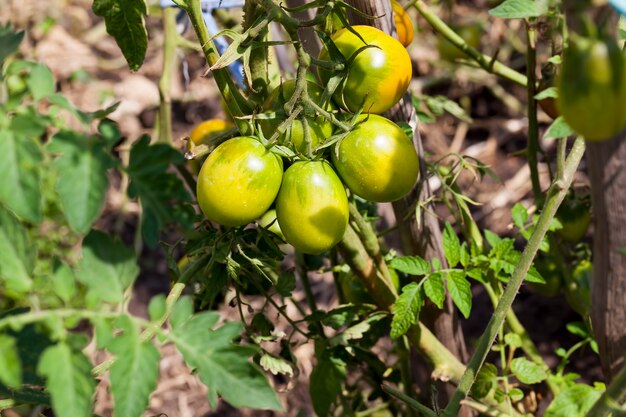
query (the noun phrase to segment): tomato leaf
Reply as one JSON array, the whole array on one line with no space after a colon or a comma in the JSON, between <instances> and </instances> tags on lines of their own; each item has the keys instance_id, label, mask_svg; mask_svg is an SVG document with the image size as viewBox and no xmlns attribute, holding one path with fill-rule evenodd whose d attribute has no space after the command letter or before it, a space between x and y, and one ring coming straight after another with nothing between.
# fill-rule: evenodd
<instances>
[{"instance_id":1,"label":"tomato leaf","mask_svg":"<svg viewBox=\"0 0 626 417\"><path fill-rule=\"evenodd\" d=\"M108 347L110 351L116 355L116 359L110 370L111 391L113 396L116 416L140 417L147 407L150 395L156 387L159 371L159 352L151 342L141 342L139 338L139 330L128 316L121 316L118 320L118 327L124 332L119 336L113 339Z\"/></svg>"},{"instance_id":2,"label":"tomato leaf","mask_svg":"<svg viewBox=\"0 0 626 417\"><path fill-rule=\"evenodd\" d=\"M78 417L92 417L92 397L95 387L95 381L91 374L92 366L86 356L81 351L73 351L68 344L59 343L45 350L39 361L38 372L47 378L46 385L51 394L53 411L58 415Z\"/></svg>"},{"instance_id":3,"label":"tomato leaf","mask_svg":"<svg viewBox=\"0 0 626 417\"><path fill-rule=\"evenodd\" d=\"M519 381L525 384L536 384L546 379L547 378L547 374L541 366L522 357L518 357L511 361L510 369Z\"/></svg>"},{"instance_id":4,"label":"tomato leaf","mask_svg":"<svg viewBox=\"0 0 626 417\"><path fill-rule=\"evenodd\" d=\"M480 370L478 374L475 382L471 389L472 396L478 398L482 398L486 397L489 393L497 384L498 370L496 366L490 363L484 363Z\"/></svg>"},{"instance_id":5,"label":"tomato leaf","mask_svg":"<svg viewBox=\"0 0 626 417\"><path fill-rule=\"evenodd\" d=\"M83 242L82 255L77 272L77 278L86 285L99 298L107 302L116 303L122 302L124 293L132 284L139 271L134 251L105 233L94 230L86 236Z\"/></svg>"},{"instance_id":6,"label":"tomato leaf","mask_svg":"<svg viewBox=\"0 0 626 417\"><path fill-rule=\"evenodd\" d=\"M39 224L42 219L41 167L43 156L36 138L27 134L26 132L13 125L19 119L15 117L11 122L11 128L0 132L0 165L2 169L2 175L0 175L0 202L15 213L19 217L30 222Z\"/></svg>"},{"instance_id":7,"label":"tomato leaf","mask_svg":"<svg viewBox=\"0 0 626 417\"><path fill-rule=\"evenodd\" d=\"M547 13L548 9L548 2L544 0L506 0L496 7L489 10L489 14L496 17L511 19L517 18L518 19L522 19L541 16Z\"/></svg>"},{"instance_id":8,"label":"tomato leaf","mask_svg":"<svg viewBox=\"0 0 626 417\"><path fill-rule=\"evenodd\" d=\"M419 276L428 274L430 271L430 264L425 260L418 256L403 256L394 258L390 261L389 266L399 271L410 275L414 275Z\"/></svg>"},{"instance_id":9,"label":"tomato leaf","mask_svg":"<svg viewBox=\"0 0 626 417\"><path fill-rule=\"evenodd\" d=\"M57 261L55 267L52 277L52 284L54 293L63 301L66 303L70 302L76 293L76 289L74 271L67 264Z\"/></svg>"},{"instance_id":10,"label":"tomato leaf","mask_svg":"<svg viewBox=\"0 0 626 417\"><path fill-rule=\"evenodd\" d=\"M391 337L395 339L403 335L407 332L411 325L417 323L419 317L419 313L424 303L420 285L416 281L404 286L401 294L396 301L393 308L393 313L394 313L391 325Z\"/></svg>"},{"instance_id":11,"label":"tomato leaf","mask_svg":"<svg viewBox=\"0 0 626 417\"><path fill-rule=\"evenodd\" d=\"M544 139L553 139L564 138L572 135L575 133L562 116L560 116L549 126L544 135Z\"/></svg>"},{"instance_id":12,"label":"tomato leaf","mask_svg":"<svg viewBox=\"0 0 626 417\"><path fill-rule=\"evenodd\" d=\"M192 207L183 203L191 201L191 196L181 181L175 174L167 171L171 164L182 164L185 158L170 145L160 144L151 145L148 136L144 136L131 148L128 173L131 178L128 194L131 198L140 198L143 210L142 232L144 239L149 246L155 246L158 240L159 233L162 227L171 222L175 222L184 228L190 228L193 222L194 211Z\"/></svg>"},{"instance_id":13,"label":"tomato leaf","mask_svg":"<svg viewBox=\"0 0 626 417\"><path fill-rule=\"evenodd\" d=\"M597 388L582 384L576 384L559 392L546 411L545 417L574 417L585 416L596 401L600 398L602 391Z\"/></svg>"},{"instance_id":14,"label":"tomato leaf","mask_svg":"<svg viewBox=\"0 0 626 417\"><path fill-rule=\"evenodd\" d=\"M433 273L428 276L425 280L423 285L426 296L439 308L443 308L443 303L445 299L445 293L444 282L441 273Z\"/></svg>"},{"instance_id":15,"label":"tomato leaf","mask_svg":"<svg viewBox=\"0 0 626 417\"><path fill-rule=\"evenodd\" d=\"M8 23L5 25L0 25L0 67L7 57L16 52L24 36L25 31L14 32L10 24Z\"/></svg>"},{"instance_id":16,"label":"tomato leaf","mask_svg":"<svg viewBox=\"0 0 626 417\"><path fill-rule=\"evenodd\" d=\"M461 255L460 251L461 251L460 241L453 228L448 222L446 222L443 234L443 243L444 253L446 258L448 262L448 266L452 268L456 266L459 263Z\"/></svg>"},{"instance_id":17,"label":"tomato leaf","mask_svg":"<svg viewBox=\"0 0 626 417\"><path fill-rule=\"evenodd\" d=\"M64 213L71 228L82 234L87 233L99 215L103 205L108 182L106 171L112 164L106 148L96 138L87 136L73 131L63 130L55 135L48 146L49 151L60 154L60 156L53 162L59 173L58 178L55 186L60 198Z\"/></svg>"},{"instance_id":18,"label":"tomato leaf","mask_svg":"<svg viewBox=\"0 0 626 417\"><path fill-rule=\"evenodd\" d=\"M0 382L1 382L11 387L17 387L21 385L22 381L22 365L18 353L15 339L5 334L0 334Z\"/></svg>"},{"instance_id":19,"label":"tomato leaf","mask_svg":"<svg viewBox=\"0 0 626 417\"><path fill-rule=\"evenodd\" d=\"M340 393L342 384L346 376L346 363L340 359L330 356L329 352L325 351L318 359L317 366L314 367L310 377L310 394L315 412L318 416L323 417L329 415L330 408Z\"/></svg>"},{"instance_id":20,"label":"tomato leaf","mask_svg":"<svg viewBox=\"0 0 626 417\"><path fill-rule=\"evenodd\" d=\"M516 203L513 207L511 212L512 214L512 218L514 223L520 230L524 229L528 220L528 213L525 207L520 203Z\"/></svg>"},{"instance_id":21,"label":"tomato leaf","mask_svg":"<svg viewBox=\"0 0 626 417\"><path fill-rule=\"evenodd\" d=\"M461 312L465 318L468 318L471 310L472 302L472 296L470 283L466 278L464 271L453 270L448 273L447 278L448 291L454 303Z\"/></svg>"},{"instance_id":22,"label":"tomato leaf","mask_svg":"<svg viewBox=\"0 0 626 417\"><path fill-rule=\"evenodd\" d=\"M33 283L31 276L34 266L34 252L24 229L9 211L0 208L0 282L4 283L5 288L8 293L16 294L23 293L31 289Z\"/></svg>"},{"instance_id":23,"label":"tomato leaf","mask_svg":"<svg viewBox=\"0 0 626 417\"><path fill-rule=\"evenodd\" d=\"M265 352L261 357L259 362L261 367L265 370L272 373L274 376L279 374L288 376L292 378L294 374L292 364L285 359L273 356Z\"/></svg>"},{"instance_id":24,"label":"tomato leaf","mask_svg":"<svg viewBox=\"0 0 626 417\"><path fill-rule=\"evenodd\" d=\"M128 63L131 70L135 71L140 68L144 60L147 48L148 38L144 18L147 13L147 8L145 0L94 0L92 8L95 14L104 18L107 31L116 41Z\"/></svg>"},{"instance_id":25,"label":"tomato leaf","mask_svg":"<svg viewBox=\"0 0 626 417\"><path fill-rule=\"evenodd\" d=\"M52 73L48 67L42 64L36 64L31 70L26 80L26 83L33 98L37 101L54 94L55 92L55 81Z\"/></svg>"},{"instance_id":26,"label":"tomato leaf","mask_svg":"<svg viewBox=\"0 0 626 417\"><path fill-rule=\"evenodd\" d=\"M195 369L203 383L207 386L209 404L214 408L217 404L218 394L235 407L248 407L252 408L280 410L282 407L274 391L260 368L249 361L249 357L257 352L257 347L232 344L232 340L240 336L242 330L241 323L227 322L218 328L214 328L220 316L214 312L205 312L183 320L184 315L179 316L176 320L170 322L173 328L168 337L175 343L188 366Z\"/></svg>"}]
</instances>

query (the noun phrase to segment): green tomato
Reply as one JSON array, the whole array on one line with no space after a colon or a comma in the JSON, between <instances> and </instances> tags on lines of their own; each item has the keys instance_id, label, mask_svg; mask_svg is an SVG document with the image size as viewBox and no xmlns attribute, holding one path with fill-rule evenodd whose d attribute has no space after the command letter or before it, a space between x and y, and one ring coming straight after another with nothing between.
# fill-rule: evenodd
<instances>
[{"instance_id":1,"label":"green tomato","mask_svg":"<svg viewBox=\"0 0 626 417\"><path fill-rule=\"evenodd\" d=\"M591 221L590 208L590 203L588 199L579 199L574 195L568 194L557 211L556 216L562 225L561 229L557 230L557 234L567 241L574 243L579 243L584 237Z\"/></svg>"},{"instance_id":2,"label":"green tomato","mask_svg":"<svg viewBox=\"0 0 626 417\"><path fill-rule=\"evenodd\" d=\"M296 85L296 80L291 79L285 82L271 92L264 105L264 111L270 111L279 112L284 110L284 105L292 98ZM318 144L327 138L332 135L333 128L332 123L320 115L317 116L313 115L310 117L306 117L308 125L308 131L311 142L311 148L315 148ZM308 148L305 139L305 129L303 120L297 117L281 137L281 142L290 142L296 151L304 154L308 154ZM259 124L266 138L272 137L279 125L288 117L284 116L271 119L260 119ZM309 95L315 102L321 106L321 100L323 92L322 88L312 81L307 81L307 90ZM329 103L325 106L325 110L333 111L333 105Z\"/></svg>"},{"instance_id":3,"label":"green tomato","mask_svg":"<svg viewBox=\"0 0 626 417\"><path fill-rule=\"evenodd\" d=\"M593 264L588 260L582 260L575 268L571 276L567 278L565 288L565 296L572 309L584 317L589 314L591 295L591 284L593 276Z\"/></svg>"},{"instance_id":4,"label":"green tomato","mask_svg":"<svg viewBox=\"0 0 626 417\"><path fill-rule=\"evenodd\" d=\"M360 123L345 137L338 144L332 155L332 161L342 179L352 192L367 200L378 202L390 202L400 199L411 190L417 179L419 168L419 159L412 142L400 127L386 118L376 115L363 116L359 118Z\"/></svg>"},{"instance_id":5,"label":"green tomato","mask_svg":"<svg viewBox=\"0 0 626 417\"><path fill-rule=\"evenodd\" d=\"M275 199L280 187L283 173L282 159L263 146L255 137L238 137L229 140L218 146L209 156L204 163L198 176L197 195L200 208L208 219L226 226L240 226L250 223L267 211Z\"/></svg>"},{"instance_id":6,"label":"green tomato","mask_svg":"<svg viewBox=\"0 0 626 417\"><path fill-rule=\"evenodd\" d=\"M601 40L580 38L571 41L568 49L564 52L560 75L557 82L558 94L557 105L560 113L573 130L589 141L598 141L608 139L614 136L626 127L626 68L626 61L625 56L614 40Z\"/></svg>"},{"instance_id":7,"label":"green tomato","mask_svg":"<svg viewBox=\"0 0 626 417\"><path fill-rule=\"evenodd\" d=\"M343 185L328 162L321 160L296 162L285 171L282 184L276 202L276 208L277 218L286 241L302 252L309 254L319 254L332 248L341 240L348 224L348 202L346 193Z\"/></svg>"},{"instance_id":8,"label":"green tomato","mask_svg":"<svg viewBox=\"0 0 626 417\"><path fill-rule=\"evenodd\" d=\"M537 257L535 264L537 270L545 281L545 283L540 283L528 282L527 284L533 291L546 297L553 297L559 294L562 286L563 274L557 262L553 257L548 256L546 257Z\"/></svg>"}]
</instances>

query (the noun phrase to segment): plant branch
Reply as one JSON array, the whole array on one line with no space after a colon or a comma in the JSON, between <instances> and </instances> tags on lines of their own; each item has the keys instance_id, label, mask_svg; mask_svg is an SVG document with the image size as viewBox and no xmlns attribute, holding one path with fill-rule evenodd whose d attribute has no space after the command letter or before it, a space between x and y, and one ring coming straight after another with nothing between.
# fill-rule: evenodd
<instances>
[{"instance_id":1,"label":"plant branch","mask_svg":"<svg viewBox=\"0 0 626 417\"><path fill-rule=\"evenodd\" d=\"M433 12L423 0L413 0L411 3L418 11L432 26L436 30L454 45L475 61L481 67L487 71L502 77L525 87L528 81L526 76L487 55L483 54L470 46L451 28Z\"/></svg>"},{"instance_id":2,"label":"plant branch","mask_svg":"<svg viewBox=\"0 0 626 417\"><path fill-rule=\"evenodd\" d=\"M178 35L176 28L176 19L177 9L172 7L162 8L164 33L162 71L158 86L160 100L158 114L158 141L172 145L171 97L170 93L173 68L176 61L176 51Z\"/></svg>"},{"instance_id":3,"label":"plant branch","mask_svg":"<svg viewBox=\"0 0 626 417\"><path fill-rule=\"evenodd\" d=\"M530 170L530 174L535 204L538 206L542 205L543 196L539 179L538 164L537 156L539 151L537 112L537 100L535 100L536 90L536 29L534 23L532 22L526 24L527 48L527 75L528 81L526 86L527 90L527 114L529 123L528 130L527 157Z\"/></svg>"},{"instance_id":4,"label":"plant branch","mask_svg":"<svg viewBox=\"0 0 626 417\"><path fill-rule=\"evenodd\" d=\"M529 241L493 314L485 331L480 339L475 352L468 365L451 400L442 415L446 417L453 417L457 416L462 400L467 396L484 361L512 304L517 293L528 271L555 214L573 180L575 173L584 153L585 145L582 137L578 137L566 161L562 178L557 178L548 191L546 202L536 227Z\"/></svg>"}]
</instances>

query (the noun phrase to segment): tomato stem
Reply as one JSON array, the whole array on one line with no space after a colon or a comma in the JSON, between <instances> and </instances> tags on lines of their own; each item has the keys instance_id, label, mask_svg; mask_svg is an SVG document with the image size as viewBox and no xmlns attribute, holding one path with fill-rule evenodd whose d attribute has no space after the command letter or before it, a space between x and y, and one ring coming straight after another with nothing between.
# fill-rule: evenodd
<instances>
[{"instance_id":1,"label":"tomato stem","mask_svg":"<svg viewBox=\"0 0 626 417\"><path fill-rule=\"evenodd\" d=\"M573 181L574 175L583 156L585 148L584 139L578 136L565 163L562 178L558 178L553 183L548 193L545 204L535 229L529 240L493 314L484 332L451 400L441 416L448 417L454 417L458 414L462 401L468 394L484 361L494 342L500 328L519 290L557 210Z\"/></svg>"}]
</instances>

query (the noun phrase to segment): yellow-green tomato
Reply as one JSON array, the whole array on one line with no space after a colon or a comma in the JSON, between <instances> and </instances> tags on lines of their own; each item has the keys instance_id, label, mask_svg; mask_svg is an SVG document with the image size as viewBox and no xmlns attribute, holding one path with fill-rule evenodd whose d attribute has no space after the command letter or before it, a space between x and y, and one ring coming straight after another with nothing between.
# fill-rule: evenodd
<instances>
[{"instance_id":1,"label":"yellow-green tomato","mask_svg":"<svg viewBox=\"0 0 626 417\"><path fill-rule=\"evenodd\" d=\"M198 176L197 189L197 197L201 210L208 219L226 226L242 226L255 220L268 210L275 199L280 188L283 172L282 159L269 150L254 137L238 137L229 140L218 146L209 156L204 163Z\"/></svg>"},{"instance_id":2,"label":"yellow-green tomato","mask_svg":"<svg viewBox=\"0 0 626 417\"><path fill-rule=\"evenodd\" d=\"M285 240L285 238L278 222L275 209L270 209L259 219L258 224L262 227L268 230L273 233L279 237L283 240Z\"/></svg>"},{"instance_id":3,"label":"yellow-green tomato","mask_svg":"<svg viewBox=\"0 0 626 417\"><path fill-rule=\"evenodd\" d=\"M352 192L367 200L378 202L390 202L400 199L411 190L417 179L419 168L418 156L411 141L401 128L390 120L378 115L363 115L354 129L344 138L339 142L332 154L332 161L342 179Z\"/></svg>"},{"instance_id":4,"label":"yellow-green tomato","mask_svg":"<svg viewBox=\"0 0 626 417\"><path fill-rule=\"evenodd\" d=\"M291 79L285 82L272 91L264 105L265 111L270 111L279 112L284 110L284 105L292 98L296 85L296 80ZM311 148L314 148L323 140L332 135L333 128L332 123L320 115L304 115L307 120ZM295 150L301 153L308 154L308 146L305 140L305 128L302 118L296 118L281 137L281 141L291 143ZM271 119L262 119L258 121L265 137L268 138L272 136L283 121L287 119L286 115ZM307 81L307 90L308 94L318 105L322 106L321 99L324 90L315 83L311 81ZM326 110L332 110L333 106L329 102L325 107Z\"/></svg>"},{"instance_id":5,"label":"yellow-green tomato","mask_svg":"<svg viewBox=\"0 0 626 417\"><path fill-rule=\"evenodd\" d=\"M613 40L600 40L583 38L571 42L569 48L564 52L562 65L557 85L559 91L557 105L560 113L571 128L586 139L592 141L604 140L614 136L626 127L626 59L624 54Z\"/></svg>"},{"instance_id":6,"label":"yellow-green tomato","mask_svg":"<svg viewBox=\"0 0 626 417\"><path fill-rule=\"evenodd\" d=\"M348 223L348 202L345 188L329 163L322 160L296 162L285 171L282 184L276 202L276 211L279 224L287 242L303 253L312 254L319 254L332 248L342 239Z\"/></svg>"},{"instance_id":7,"label":"yellow-green tomato","mask_svg":"<svg viewBox=\"0 0 626 417\"><path fill-rule=\"evenodd\" d=\"M360 36L358 36L346 28L341 29L334 34L332 39L341 54L348 62L348 69L346 77L334 93L334 98L338 104L348 111L355 112L362 108L366 112L379 114L388 110L399 101L408 88L412 75L412 65L409 54L404 47L398 40L375 28L363 25L355 25L350 28ZM320 77L324 83L328 82L331 75L328 71L320 69ZM321 60L329 60L328 50L323 49L320 55Z\"/></svg>"}]
</instances>

